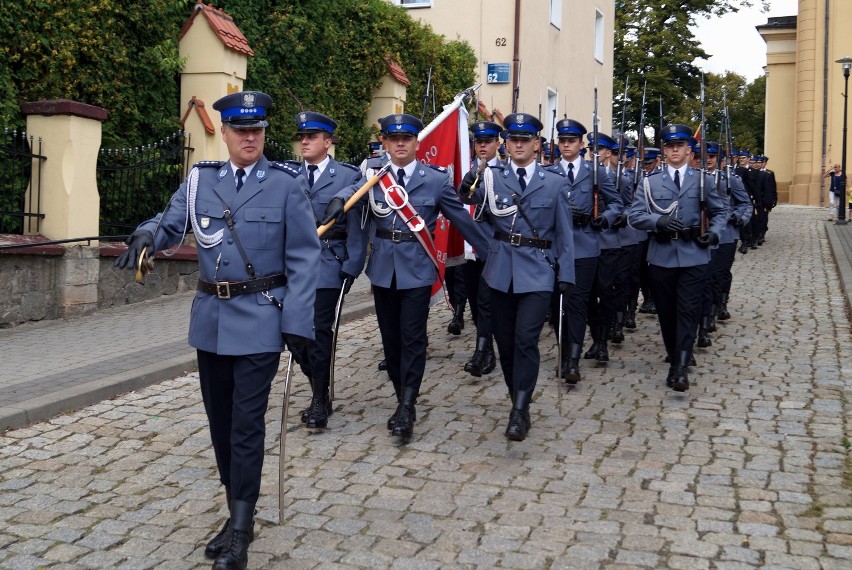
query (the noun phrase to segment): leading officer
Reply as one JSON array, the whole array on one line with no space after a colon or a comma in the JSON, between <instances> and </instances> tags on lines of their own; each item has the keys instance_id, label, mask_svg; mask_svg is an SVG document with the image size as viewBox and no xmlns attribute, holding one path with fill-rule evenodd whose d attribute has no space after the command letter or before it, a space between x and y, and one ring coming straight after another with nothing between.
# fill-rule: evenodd
<instances>
[{"instance_id":1,"label":"leading officer","mask_svg":"<svg viewBox=\"0 0 852 570\"><path fill-rule=\"evenodd\" d=\"M206 546L205 555L214 559L213 570L246 569L248 544L253 540L253 516L260 489L261 470L264 457L265 416L270 389L285 344L297 355L313 337L314 305L320 250L306 180L287 165L269 162L263 155L267 111L273 100L262 92L246 91L224 96L212 105L222 116L221 134L229 152L229 161L197 163L164 212L141 224L130 237L128 249L115 262L116 267L135 268L144 247L150 255L181 241L189 218L198 245L199 279L190 317L189 344L197 349L201 392L208 420L220 480L224 487L231 515L220 532Z\"/></svg>"},{"instance_id":2,"label":"leading officer","mask_svg":"<svg viewBox=\"0 0 852 570\"><path fill-rule=\"evenodd\" d=\"M630 225L635 228L654 232L648 251L649 278L665 346L671 365L665 384L682 393L689 388L687 369L691 356L701 309L704 284L709 277L710 247L718 244L720 235L728 220L728 208L723 198L714 191L714 178L705 174L703 204L700 189L702 173L687 166L690 153L687 140L693 135L689 126L673 124L664 127L662 136L666 163L662 170L645 178L640 186L628 216ZM706 213L708 228L703 230L700 223L703 208Z\"/></svg>"}]
</instances>

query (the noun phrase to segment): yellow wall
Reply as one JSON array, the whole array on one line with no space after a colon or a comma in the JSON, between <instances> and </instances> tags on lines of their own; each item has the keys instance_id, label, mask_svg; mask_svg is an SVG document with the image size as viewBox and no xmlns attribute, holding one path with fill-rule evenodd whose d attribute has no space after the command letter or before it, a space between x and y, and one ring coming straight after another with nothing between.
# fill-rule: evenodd
<instances>
[{"instance_id":1,"label":"yellow wall","mask_svg":"<svg viewBox=\"0 0 852 570\"><path fill-rule=\"evenodd\" d=\"M547 88L557 91L557 119L562 119L566 104L569 117L578 120L592 130L593 91L596 81L599 88L599 109L601 130L609 133L612 127L614 0L563 0L561 25L559 29L550 23L550 0L521 0L519 37L520 87L517 109L538 116L541 101L545 136L549 137L552 114L547 113ZM409 8L410 16L431 25L436 32L450 39L462 38L471 45L479 58L478 81L483 83L479 96L489 109L497 107L507 116L511 111L514 76L510 74L510 82L506 84L486 84L487 63L513 63L515 0L432 0L430 8ZM596 61L594 55L596 8L604 16L603 63Z\"/></svg>"},{"instance_id":2,"label":"yellow wall","mask_svg":"<svg viewBox=\"0 0 852 570\"><path fill-rule=\"evenodd\" d=\"M794 133L796 125L795 119L796 59L796 35L795 30L764 31L763 36L767 41L767 85L765 115L765 133L773 133L772 137L766 137L764 153L771 158L768 167L774 171L778 187L778 198L780 202L790 202L790 184L793 175L794 159Z\"/></svg>"}]
</instances>

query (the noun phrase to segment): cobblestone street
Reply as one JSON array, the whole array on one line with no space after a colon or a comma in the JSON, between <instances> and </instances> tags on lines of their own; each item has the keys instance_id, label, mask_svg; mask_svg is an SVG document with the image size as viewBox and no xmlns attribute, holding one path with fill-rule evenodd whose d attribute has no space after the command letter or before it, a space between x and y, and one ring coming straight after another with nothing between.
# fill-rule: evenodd
<instances>
[{"instance_id":1,"label":"cobblestone street","mask_svg":"<svg viewBox=\"0 0 852 570\"><path fill-rule=\"evenodd\" d=\"M267 453L254 542L249 549L250 569L307 568L516 568L520 569L633 568L782 568L805 569L852 568L852 461L849 454L852 369L850 322L826 235L824 209L783 206L772 212L766 245L736 258L730 320L721 322L710 349L697 349L688 392L680 395L664 387L667 369L655 315L637 315L638 327L622 345L610 345L610 364L603 369L581 360L583 381L571 390L555 379L556 342L547 328L540 339L543 362L532 408L532 428L526 442L510 442L503 436L510 406L499 370L478 380L461 371L473 348L475 334L469 316L460 338L445 332L451 314L443 307L432 308L427 367L412 441L405 446L389 436L384 423L397 404L384 372L376 371L382 348L373 315L341 326L334 414L326 431L305 430L297 414L310 400L306 378L295 372L288 425L284 521L278 522L278 438L283 394L281 374L273 387L267 426ZM211 567L202 550L228 514L218 480L196 372L0 435L0 569L154 568L168 570Z\"/></svg>"}]
</instances>

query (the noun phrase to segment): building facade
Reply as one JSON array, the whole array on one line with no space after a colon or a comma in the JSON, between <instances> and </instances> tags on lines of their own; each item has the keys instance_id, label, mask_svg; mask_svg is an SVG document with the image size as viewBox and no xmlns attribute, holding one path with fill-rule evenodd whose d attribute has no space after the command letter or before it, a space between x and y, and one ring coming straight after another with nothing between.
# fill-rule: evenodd
<instances>
[{"instance_id":1,"label":"building facade","mask_svg":"<svg viewBox=\"0 0 852 570\"><path fill-rule=\"evenodd\" d=\"M775 172L780 201L803 205L826 205L828 198L828 184L822 176L828 166L841 162L844 92L843 69L836 61L852 54L852 36L847 28L852 19L852 3L848 0L799 0L797 15L769 19L767 24L756 27L767 44L765 145L764 153L771 158L769 166ZM847 165L852 163L847 155Z\"/></svg>"},{"instance_id":2,"label":"building facade","mask_svg":"<svg viewBox=\"0 0 852 570\"><path fill-rule=\"evenodd\" d=\"M612 128L614 0L445 0L388 0L409 10L411 17L418 19L449 39L463 39L472 46L478 58L478 81L483 83L478 96L489 109L497 108L506 116L512 111L514 94L517 88L517 111L541 116L545 137L550 135L554 109L557 120L566 115L580 121L591 131L592 126L594 86L598 86L599 128L608 133Z\"/></svg>"}]
</instances>

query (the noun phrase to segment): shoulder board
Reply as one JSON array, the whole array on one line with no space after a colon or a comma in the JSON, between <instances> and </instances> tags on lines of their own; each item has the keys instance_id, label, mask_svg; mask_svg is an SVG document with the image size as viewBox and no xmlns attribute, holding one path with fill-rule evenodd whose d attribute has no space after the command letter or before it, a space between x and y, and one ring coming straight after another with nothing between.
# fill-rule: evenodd
<instances>
[{"instance_id":1,"label":"shoulder board","mask_svg":"<svg viewBox=\"0 0 852 570\"><path fill-rule=\"evenodd\" d=\"M447 172L447 168L431 164L427 164L425 165L429 167L440 172L445 173Z\"/></svg>"},{"instance_id":2,"label":"shoulder board","mask_svg":"<svg viewBox=\"0 0 852 570\"><path fill-rule=\"evenodd\" d=\"M660 170L654 170L653 172L646 174L646 177L649 177L658 175L662 173L662 171Z\"/></svg>"},{"instance_id":3,"label":"shoulder board","mask_svg":"<svg viewBox=\"0 0 852 570\"><path fill-rule=\"evenodd\" d=\"M302 167L302 163L299 161L292 160L288 160L286 161L282 161L282 164L284 164L293 168L297 170Z\"/></svg>"},{"instance_id":4,"label":"shoulder board","mask_svg":"<svg viewBox=\"0 0 852 570\"><path fill-rule=\"evenodd\" d=\"M360 168L357 166L344 162L338 162L338 164L344 167L360 172Z\"/></svg>"},{"instance_id":5,"label":"shoulder board","mask_svg":"<svg viewBox=\"0 0 852 570\"><path fill-rule=\"evenodd\" d=\"M507 165L500 163L499 163L492 165L488 165L489 168L496 169L502 171L506 166Z\"/></svg>"},{"instance_id":6,"label":"shoulder board","mask_svg":"<svg viewBox=\"0 0 852 570\"><path fill-rule=\"evenodd\" d=\"M280 162L270 162L269 165L274 169L283 171L289 174L294 177L299 176L299 172L286 163Z\"/></svg>"},{"instance_id":7,"label":"shoulder board","mask_svg":"<svg viewBox=\"0 0 852 570\"><path fill-rule=\"evenodd\" d=\"M564 173L559 165L551 165L547 167L546 166L543 170L546 172L550 172L549 173L558 175L562 177L567 177L565 173Z\"/></svg>"},{"instance_id":8,"label":"shoulder board","mask_svg":"<svg viewBox=\"0 0 852 570\"><path fill-rule=\"evenodd\" d=\"M384 162L382 155L378 156L368 157L366 165L368 168L381 168Z\"/></svg>"},{"instance_id":9,"label":"shoulder board","mask_svg":"<svg viewBox=\"0 0 852 570\"><path fill-rule=\"evenodd\" d=\"M222 161L199 161L194 164L192 168L198 168L213 167L218 168L222 167L226 163Z\"/></svg>"}]
</instances>

